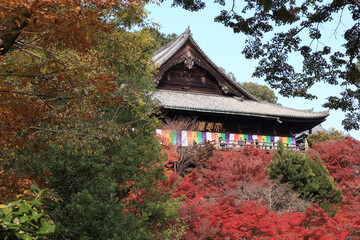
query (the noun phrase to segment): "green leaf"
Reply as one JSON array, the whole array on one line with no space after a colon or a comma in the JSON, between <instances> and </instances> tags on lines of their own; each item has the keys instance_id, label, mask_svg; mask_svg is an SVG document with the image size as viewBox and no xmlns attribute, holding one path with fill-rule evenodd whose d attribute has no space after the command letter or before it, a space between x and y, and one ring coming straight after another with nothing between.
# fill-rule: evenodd
<instances>
[{"instance_id":1,"label":"green leaf","mask_svg":"<svg viewBox=\"0 0 360 240\"><path fill-rule=\"evenodd\" d=\"M15 224L19 224L20 222L19 218L16 217L13 221Z\"/></svg>"},{"instance_id":2,"label":"green leaf","mask_svg":"<svg viewBox=\"0 0 360 240\"><path fill-rule=\"evenodd\" d=\"M19 201L10 202L7 206L7 208L9 208L20 204L23 200L17 200Z\"/></svg>"},{"instance_id":3,"label":"green leaf","mask_svg":"<svg viewBox=\"0 0 360 240\"><path fill-rule=\"evenodd\" d=\"M22 215L24 216L20 217L20 222L23 223L29 220L29 217L26 215Z\"/></svg>"},{"instance_id":4,"label":"green leaf","mask_svg":"<svg viewBox=\"0 0 360 240\"><path fill-rule=\"evenodd\" d=\"M41 217L42 215L43 217L43 213L39 213L41 214L36 214L31 216L29 219L30 220L35 220L35 221Z\"/></svg>"},{"instance_id":5,"label":"green leaf","mask_svg":"<svg viewBox=\"0 0 360 240\"><path fill-rule=\"evenodd\" d=\"M13 213L11 213L7 215L6 216L3 220L4 223L8 223L9 221L9 224L13 215Z\"/></svg>"},{"instance_id":6,"label":"green leaf","mask_svg":"<svg viewBox=\"0 0 360 240\"><path fill-rule=\"evenodd\" d=\"M38 193L40 192L40 189L34 184L32 184L30 188L33 192Z\"/></svg>"},{"instance_id":7,"label":"green leaf","mask_svg":"<svg viewBox=\"0 0 360 240\"><path fill-rule=\"evenodd\" d=\"M20 205L19 210L19 211L23 213L28 212L32 209L31 208L30 205L26 202L24 202L24 203Z\"/></svg>"},{"instance_id":8,"label":"green leaf","mask_svg":"<svg viewBox=\"0 0 360 240\"><path fill-rule=\"evenodd\" d=\"M9 229L12 230L10 229L19 230L20 229L18 224L14 223L4 224L6 223L2 224L7 228L5 229Z\"/></svg>"},{"instance_id":9,"label":"green leaf","mask_svg":"<svg viewBox=\"0 0 360 240\"><path fill-rule=\"evenodd\" d=\"M43 203L41 201L37 200L31 200L33 201L28 201L29 204L32 204L38 206L38 205L42 205Z\"/></svg>"},{"instance_id":10,"label":"green leaf","mask_svg":"<svg viewBox=\"0 0 360 240\"><path fill-rule=\"evenodd\" d=\"M36 233L36 235L40 236L42 235L46 235L54 232L55 230L55 225L52 225L51 223L44 221L42 221L42 225Z\"/></svg>"},{"instance_id":11,"label":"green leaf","mask_svg":"<svg viewBox=\"0 0 360 240\"><path fill-rule=\"evenodd\" d=\"M33 239L30 235L26 233L22 234L17 233L16 236L17 238L25 240L32 240Z\"/></svg>"}]
</instances>

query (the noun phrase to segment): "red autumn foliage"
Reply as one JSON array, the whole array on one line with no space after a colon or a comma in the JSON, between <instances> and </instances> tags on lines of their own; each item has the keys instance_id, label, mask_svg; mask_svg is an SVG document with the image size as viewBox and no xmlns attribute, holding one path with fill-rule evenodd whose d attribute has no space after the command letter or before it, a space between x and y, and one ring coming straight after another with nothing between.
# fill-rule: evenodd
<instances>
[{"instance_id":1,"label":"red autumn foliage","mask_svg":"<svg viewBox=\"0 0 360 240\"><path fill-rule=\"evenodd\" d=\"M177 160L178 162L178 155L175 149L177 147L173 145L172 144L169 139L159 135L155 137L161 142L161 143L163 147L161 151L162 154L167 154L168 158L167 159L164 163L165 168L167 177L168 176L171 176L173 173L174 175L174 164Z\"/></svg>"},{"instance_id":2,"label":"red autumn foliage","mask_svg":"<svg viewBox=\"0 0 360 240\"><path fill-rule=\"evenodd\" d=\"M184 238L189 240L202 239L343 239L350 235L349 231L353 233L352 237L355 237L353 222L349 222L349 216L354 214L354 211L344 205L336 216L331 218L317 205L307 207L305 212L298 211L297 207L281 209L282 205L292 201L293 193L285 191L276 192L280 186L270 180L266 174L265 168L269 166L271 155L262 150L252 149L246 149L239 152L215 152L207 167L200 171L196 169L184 178L173 194L174 197L184 196L186 197L179 211L180 218L188 224L189 228ZM347 145L349 149L344 150L344 154L347 155L346 151L352 150L351 146ZM288 195L290 200L285 200Z\"/></svg>"},{"instance_id":3,"label":"red autumn foliage","mask_svg":"<svg viewBox=\"0 0 360 240\"><path fill-rule=\"evenodd\" d=\"M316 161L317 156L320 156L322 160L327 167L332 177L339 183L343 183L356 180L360 173L360 142L352 138L347 139L332 140L326 141L319 144L314 144L313 148L308 151L309 155Z\"/></svg>"},{"instance_id":4,"label":"red autumn foliage","mask_svg":"<svg viewBox=\"0 0 360 240\"><path fill-rule=\"evenodd\" d=\"M337 183L341 190L344 197L339 213L334 217L337 218L342 217L345 223L346 228L352 233L352 239L360 239L360 142L352 138L347 139L343 139L326 141L315 145L307 152L315 161L319 156L328 169L330 174Z\"/></svg>"}]
</instances>

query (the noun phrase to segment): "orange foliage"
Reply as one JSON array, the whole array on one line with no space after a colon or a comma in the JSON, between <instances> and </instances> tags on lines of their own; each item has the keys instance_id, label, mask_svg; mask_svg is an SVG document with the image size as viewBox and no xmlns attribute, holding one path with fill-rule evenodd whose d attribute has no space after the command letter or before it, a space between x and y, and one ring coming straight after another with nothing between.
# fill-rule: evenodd
<instances>
[{"instance_id":1,"label":"orange foliage","mask_svg":"<svg viewBox=\"0 0 360 240\"><path fill-rule=\"evenodd\" d=\"M38 185L39 181L39 177L33 177L23 174L19 174L12 171L8 171L0 170L0 202L3 203L12 201L16 199L16 195L21 194L26 190L30 188L31 184L35 184Z\"/></svg>"},{"instance_id":2,"label":"orange foliage","mask_svg":"<svg viewBox=\"0 0 360 240\"><path fill-rule=\"evenodd\" d=\"M19 33L24 36L38 34L44 46L56 45L67 48L85 51L92 45L95 34L99 31L109 30L110 25L106 23L104 17L106 13L106 9L109 9L116 5L125 7L135 3L131 1L107 0L2 0L0 3L0 19L7 19L1 26L0 31L0 36L7 41L19 37ZM2 47L5 48L2 53L4 54L9 48L5 42ZM2 35L8 33L7 37ZM8 34L13 32L14 35Z\"/></svg>"},{"instance_id":3,"label":"orange foliage","mask_svg":"<svg viewBox=\"0 0 360 240\"><path fill-rule=\"evenodd\" d=\"M0 68L0 146L12 147L24 145L26 131L40 124L57 124L67 118L77 117L90 118L94 115L94 106L105 103L110 104L118 104L123 100L113 95L117 88L114 76L103 73L104 67L100 56L90 51L90 47L96 45L95 36L100 31L110 31L113 27L106 17L112 7L123 8L130 8L136 2L116 0L0 0ZM7 53L14 46L21 52L14 51Z\"/></svg>"},{"instance_id":4,"label":"orange foliage","mask_svg":"<svg viewBox=\"0 0 360 240\"><path fill-rule=\"evenodd\" d=\"M46 123L57 124L61 121L74 117L89 118L94 116L94 107L106 101L108 105L121 103L121 99L117 98L112 95L117 89L114 76L97 74L88 74L101 67L101 63L95 64L90 63L97 60L84 58L81 60L85 65L74 68L66 64L66 62L59 60L53 60L47 61L46 65L30 65L25 67L21 66L7 66L2 69L7 72L15 72L20 78L1 79L0 88L0 128L0 145L8 146L15 143L19 144L19 141L24 141L24 138L16 138L22 133L32 128L40 123ZM44 70L49 73L43 74Z\"/></svg>"}]
</instances>

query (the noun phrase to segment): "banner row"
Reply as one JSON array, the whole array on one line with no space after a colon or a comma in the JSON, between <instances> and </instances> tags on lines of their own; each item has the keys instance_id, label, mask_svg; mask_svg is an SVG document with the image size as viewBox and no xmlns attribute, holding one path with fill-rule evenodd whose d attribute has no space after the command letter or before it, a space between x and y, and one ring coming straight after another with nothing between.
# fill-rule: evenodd
<instances>
[{"instance_id":1,"label":"banner row","mask_svg":"<svg viewBox=\"0 0 360 240\"><path fill-rule=\"evenodd\" d=\"M219 139L225 141L225 143L236 141L241 141L252 142L252 141L260 143L267 143L268 146L271 143L275 143L280 140L284 143L295 146L295 138L289 137L270 136L241 134L229 133L202 132L196 131L176 131L172 130L156 129L156 134L165 138L169 140L173 145L182 146L191 146L194 142L198 144L200 143L204 143L208 141L214 141L217 135Z\"/></svg>"}]
</instances>

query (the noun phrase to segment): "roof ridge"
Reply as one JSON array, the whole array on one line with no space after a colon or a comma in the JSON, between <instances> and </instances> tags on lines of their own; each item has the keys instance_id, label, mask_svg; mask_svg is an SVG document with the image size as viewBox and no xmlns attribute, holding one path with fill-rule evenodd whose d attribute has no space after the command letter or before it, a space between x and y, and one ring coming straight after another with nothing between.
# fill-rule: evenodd
<instances>
[{"instance_id":1,"label":"roof ridge","mask_svg":"<svg viewBox=\"0 0 360 240\"><path fill-rule=\"evenodd\" d=\"M182 34L175 39L166 44L159 49L153 53L153 58L154 62L160 61L160 65L164 63L167 59L171 58L184 44L188 38L192 36L190 29L186 29ZM178 42L180 42L179 46L172 50L167 58L164 62L161 62L161 59L166 52L165 50L176 44Z\"/></svg>"},{"instance_id":2,"label":"roof ridge","mask_svg":"<svg viewBox=\"0 0 360 240\"><path fill-rule=\"evenodd\" d=\"M180 35L176 38L172 40L163 46L161 47L152 54L154 56L160 52L167 48L171 45L178 39L184 35L187 38L192 35L189 25L188 28Z\"/></svg>"}]
</instances>

